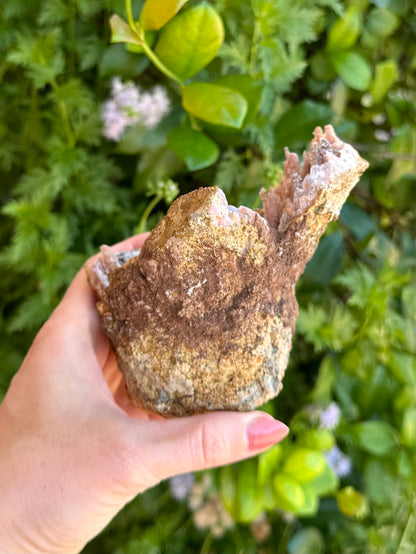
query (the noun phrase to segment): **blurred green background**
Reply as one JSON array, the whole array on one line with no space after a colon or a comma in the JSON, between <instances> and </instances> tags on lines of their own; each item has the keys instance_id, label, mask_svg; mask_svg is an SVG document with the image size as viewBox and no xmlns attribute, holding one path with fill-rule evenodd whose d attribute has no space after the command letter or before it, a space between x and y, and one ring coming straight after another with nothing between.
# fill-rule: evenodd
<instances>
[{"instance_id":1,"label":"blurred green background","mask_svg":"<svg viewBox=\"0 0 416 554\"><path fill-rule=\"evenodd\" d=\"M0 9L0 234L1 342L0 397L4 394L34 335L61 297L78 268L103 243L112 244L140 230L153 228L177 193L212 184L222 187L231 203L257 207L258 190L278 183L286 146L299 153L307 146L316 125L333 124L339 136L359 150L371 165L344 206L339 221L331 224L296 288L300 309L293 351L281 394L264 408L290 425L291 434L283 443L256 458L220 469L177 477L139 496L120 513L103 533L86 546L84 553L150 554L167 553L411 554L416 549L414 512L416 412L415 399L415 68L415 4L410 0L270 0L190 2L165 26L152 25L165 11L149 0L140 24L147 30L146 40L171 72L188 85L195 81L227 87L224 101L235 107L234 120L210 119L178 84L152 63L138 44L124 44L123 23L118 23L123 42L111 43L110 16L127 17L123 0L3 0ZM133 19L138 21L144 2L133 0ZM181 46L180 37L192 36L193 49Z\"/></svg>"}]
</instances>

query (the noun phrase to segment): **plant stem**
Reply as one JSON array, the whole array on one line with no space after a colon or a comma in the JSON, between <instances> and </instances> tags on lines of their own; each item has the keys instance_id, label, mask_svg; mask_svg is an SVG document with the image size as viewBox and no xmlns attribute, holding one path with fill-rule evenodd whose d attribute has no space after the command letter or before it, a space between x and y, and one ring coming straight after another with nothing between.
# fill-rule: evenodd
<instances>
[{"instance_id":1,"label":"plant stem","mask_svg":"<svg viewBox=\"0 0 416 554\"><path fill-rule=\"evenodd\" d=\"M257 19L255 18L254 28L252 41L252 45L250 55L250 75L254 75L256 65L257 51L257 47L258 37L260 29L260 25Z\"/></svg>"},{"instance_id":2,"label":"plant stem","mask_svg":"<svg viewBox=\"0 0 416 554\"><path fill-rule=\"evenodd\" d=\"M131 0L126 0L126 10L128 22L131 29L137 33L137 31L135 23L133 18L131 4Z\"/></svg>"},{"instance_id":3,"label":"plant stem","mask_svg":"<svg viewBox=\"0 0 416 554\"><path fill-rule=\"evenodd\" d=\"M210 532L208 532L205 538L200 551L200 554L209 554L213 541L212 533Z\"/></svg>"},{"instance_id":4,"label":"plant stem","mask_svg":"<svg viewBox=\"0 0 416 554\"><path fill-rule=\"evenodd\" d=\"M158 195L156 195L149 203L143 213L141 217L138 225L136 229L136 233L139 234L144 233L146 230L146 226L148 218L156 205L162 200L162 196Z\"/></svg>"},{"instance_id":5,"label":"plant stem","mask_svg":"<svg viewBox=\"0 0 416 554\"><path fill-rule=\"evenodd\" d=\"M143 41L142 46L144 52L158 69L169 78L175 81L181 85L183 84L183 80L179 78L176 74L169 70L151 49L144 39Z\"/></svg>"},{"instance_id":6,"label":"plant stem","mask_svg":"<svg viewBox=\"0 0 416 554\"><path fill-rule=\"evenodd\" d=\"M183 80L179 78L176 74L169 70L157 56L150 47L146 41L144 31L135 22L133 18L132 10L131 5L131 0L126 0L126 12L129 25L131 29L135 34L141 43L144 52L152 62L164 75L173 80L181 85L183 84Z\"/></svg>"},{"instance_id":7,"label":"plant stem","mask_svg":"<svg viewBox=\"0 0 416 554\"><path fill-rule=\"evenodd\" d=\"M63 126L64 131L69 145L72 149L75 145L75 138L71 128L71 126L67 109L65 102L62 100L58 100L57 103L58 110L60 114ZM54 79L51 83L52 88L56 96L59 90L59 86Z\"/></svg>"}]
</instances>

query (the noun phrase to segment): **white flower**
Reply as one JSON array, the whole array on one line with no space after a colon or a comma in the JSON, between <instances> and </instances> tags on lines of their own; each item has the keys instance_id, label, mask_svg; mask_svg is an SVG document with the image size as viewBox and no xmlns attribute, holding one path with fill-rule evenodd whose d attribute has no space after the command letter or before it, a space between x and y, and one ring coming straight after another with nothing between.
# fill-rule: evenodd
<instances>
[{"instance_id":1,"label":"white flower","mask_svg":"<svg viewBox=\"0 0 416 554\"><path fill-rule=\"evenodd\" d=\"M120 140L125 128L129 123L129 119L119 108L115 101L110 99L103 103L102 112L102 117L104 124L104 134L106 138L116 141Z\"/></svg>"},{"instance_id":2,"label":"white flower","mask_svg":"<svg viewBox=\"0 0 416 554\"><path fill-rule=\"evenodd\" d=\"M126 127L139 123L148 128L154 128L169 111L170 107L170 102L166 92L161 86L154 87L151 91L143 92L132 82L122 83L121 79L117 77L112 80L110 99L103 103L102 112L102 118L104 125L104 134L109 140L119 141Z\"/></svg>"},{"instance_id":3,"label":"white flower","mask_svg":"<svg viewBox=\"0 0 416 554\"><path fill-rule=\"evenodd\" d=\"M193 518L195 526L199 529L204 529L209 528L213 536L217 538L221 537L230 529L234 527L234 520L222 504L218 494L214 493L209 496L193 513Z\"/></svg>"},{"instance_id":4,"label":"white flower","mask_svg":"<svg viewBox=\"0 0 416 554\"><path fill-rule=\"evenodd\" d=\"M195 482L195 477L193 473L185 473L174 476L170 478L170 489L172 498L179 501L185 500L190 494Z\"/></svg>"},{"instance_id":5,"label":"white flower","mask_svg":"<svg viewBox=\"0 0 416 554\"><path fill-rule=\"evenodd\" d=\"M151 92L146 92L141 95L139 102L139 110L141 123L146 127L151 128L157 125L161 120L170 110L170 103L165 90L160 86L155 86Z\"/></svg>"},{"instance_id":6,"label":"white flower","mask_svg":"<svg viewBox=\"0 0 416 554\"><path fill-rule=\"evenodd\" d=\"M338 425L340 420L341 414L341 410L337 403L333 402L325 409L321 411L319 416L320 420L319 426L323 429L334 430Z\"/></svg>"},{"instance_id":7,"label":"white flower","mask_svg":"<svg viewBox=\"0 0 416 554\"><path fill-rule=\"evenodd\" d=\"M337 445L335 446L325 454L327 462L334 472L338 477L344 477L351 473L352 468L352 464L351 459L340 450Z\"/></svg>"}]
</instances>

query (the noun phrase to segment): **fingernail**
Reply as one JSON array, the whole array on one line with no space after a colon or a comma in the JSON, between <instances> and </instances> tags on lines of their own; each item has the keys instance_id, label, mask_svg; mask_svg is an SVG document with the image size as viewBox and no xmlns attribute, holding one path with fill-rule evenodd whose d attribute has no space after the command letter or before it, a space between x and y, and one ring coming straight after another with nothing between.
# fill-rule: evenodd
<instances>
[{"instance_id":1,"label":"fingernail","mask_svg":"<svg viewBox=\"0 0 416 554\"><path fill-rule=\"evenodd\" d=\"M265 416L261 416L250 422L246 430L247 436L247 444L249 450L260 450L269 447L283 439L289 433L289 429L285 424L270 417Z\"/></svg>"}]
</instances>

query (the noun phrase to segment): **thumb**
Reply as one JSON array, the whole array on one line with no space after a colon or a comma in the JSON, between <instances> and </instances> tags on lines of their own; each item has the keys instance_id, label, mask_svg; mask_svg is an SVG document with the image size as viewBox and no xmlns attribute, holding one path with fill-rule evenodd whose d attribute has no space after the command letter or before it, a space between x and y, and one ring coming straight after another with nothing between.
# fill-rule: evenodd
<instances>
[{"instance_id":1,"label":"thumb","mask_svg":"<svg viewBox=\"0 0 416 554\"><path fill-rule=\"evenodd\" d=\"M289 432L288 427L264 412L255 411L250 413L228 412L219 412L183 418L142 422L131 420L134 425L138 425L140 429L135 428L136 438L140 437L140 460L145 462L156 482L180 473L199 470L227 464L252 456L282 440Z\"/></svg>"}]
</instances>

